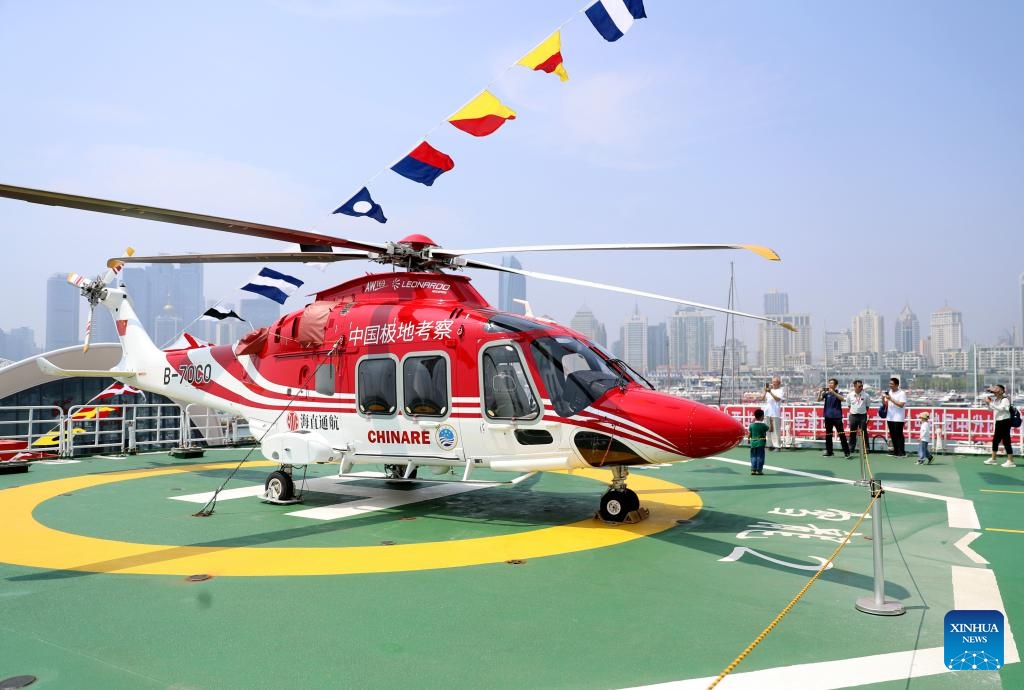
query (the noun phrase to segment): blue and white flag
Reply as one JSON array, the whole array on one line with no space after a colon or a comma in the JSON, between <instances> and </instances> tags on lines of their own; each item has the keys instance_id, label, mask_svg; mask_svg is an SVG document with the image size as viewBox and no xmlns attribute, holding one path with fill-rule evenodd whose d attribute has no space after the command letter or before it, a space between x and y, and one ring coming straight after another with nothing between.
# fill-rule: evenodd
<instances>
[{"instance_id":1,"label":"blue and white flag","mask_svg":"<svg viewBox=\"0 0 1024 690\"><path fill-rule=\"evenodd\" d=\"M386 223L387 219L384 215L382 207L373 200L367 188L363 187L351 198L333 212L335 214L340 213L356 217L367 216L381 223Z\"/></svg>"},{"instance_id":2,"label":"blue and white flag","mask_svg":"<svg viewBox=\"0 0 1024 690\"><path fill-rule=\"evenodd\" d=\"M265 267L245 285L241 289L269 298L283 305L290 294L294 293L304 282L292 276Z\"/></svg>"},{"instance_id":3,"label":"blue and white flag","mask_svg":"<svg viewBox=\"0 0 1024 690\"><path fill-rule=\"evenodd\" d=\"M595 28L607 41L612 42L621 38L632 25L635 19L647 18L642 0L599 0L586 9L585 13Z\"/></svg>"}]
</instances>

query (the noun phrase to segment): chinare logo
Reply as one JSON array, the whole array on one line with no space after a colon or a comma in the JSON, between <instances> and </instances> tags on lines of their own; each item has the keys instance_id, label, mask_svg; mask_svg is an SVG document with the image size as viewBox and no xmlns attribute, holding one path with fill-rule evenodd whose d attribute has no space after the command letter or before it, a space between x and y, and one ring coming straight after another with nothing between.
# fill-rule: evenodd
<instances>
[{"instance_id":1,"label":"chinare logo","mask_svg":"<svg viewBox=\"0 0 1024 690\"><path fill-rule=\"evenodd\" d=\"M952 670L999 670L1003 664L1004 656L1004 617L1002 612L994 610L952 610L947 613L944 619L944 652L946 667Z\"/></svg>"},{"instance_id":2,"label":"chinare logo","mask_svg":"<svg viewBox=\"0 0 1024 690\"><path fill-rule=\"evenodd\" d=\"M444 424L439 427L435 437L438 445L445 450L452 450L457 445L458 439L456 431L452 425Z\"/></svg>"}]
</instances>

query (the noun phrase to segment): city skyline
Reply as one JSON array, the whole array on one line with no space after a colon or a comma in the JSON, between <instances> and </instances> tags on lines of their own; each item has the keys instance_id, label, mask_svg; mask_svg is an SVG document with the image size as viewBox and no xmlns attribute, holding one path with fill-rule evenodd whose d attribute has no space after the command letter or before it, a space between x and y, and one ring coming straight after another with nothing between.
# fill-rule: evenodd
<instances>
[{"instance_id":1,"label":"city skyline","mask_svg":"<svg viewBox=\"0 0 1024 690\"><path fill-rule=\"evenodd\" d=\"M32 57L33 69L9 73L0 125L9 136L0 163L0 181L386 243L418 232L449 248L568 243L673 242L752 243L774 248L783 261L769 262L751 252L538 252L518 257L526 270L606 283L724 307L734 268L736 308L759 314L768 289L789 293L791 311L811 318L813 351L822 351L822 333L845 329L854 315L869 307L884 319L886 341L903 306L909 303L921 319L947 304L962 312L969 341L992 344L1024 318L1012 297L1020 292L1018 266L992 260L992 243L1018 234L1024 210L1016 181L1024 178L1024 89L1019 89L1024 5L998 0L981 6L913 0L896 5L748 2L701 5L660 2L621 41L606 43L567 0L526 0L494 10L494 3L259 3L240 7L194 3L140 7L116 0L101 7L15 3L0 4L0 58L13 65ZM57 271L94 275L129 245L142 255L292 249L267 240L0 199L0 228L12 241L3 259L10 283L25 287L4 309L0 328L32 327L41 339L45 321L45 279ZM531 309L567 324L582 303L612 330L639 304L651 323L667 320L676 307L626 295L529 280ZM475 138L447 124L445 117L487 87L518 115L489 137ZM387 169L425 137L456 164L431 187L411 183ZM514 66L518 59L570 16L560 38L569 81ZM344 262L327 268L293 267L312 293L377 268L364 262ZM366 184L384 210L388 223L330 213ZM230 293L255 267L226 264L208 272L205 292L213 298ZM478 290L496 305L498 275L467 271ZM737 335L755 350L757 323L737 319ZM423 36L432 36L429 60L423 57Z\"/></svg>"}]
</instances>

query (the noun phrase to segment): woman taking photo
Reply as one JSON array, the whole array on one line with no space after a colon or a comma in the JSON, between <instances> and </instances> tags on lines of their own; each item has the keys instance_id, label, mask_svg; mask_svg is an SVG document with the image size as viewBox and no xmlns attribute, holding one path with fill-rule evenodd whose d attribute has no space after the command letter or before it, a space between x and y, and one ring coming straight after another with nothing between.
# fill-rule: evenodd
<instances>
[{"instance_id":1,"label":"woman taking photo","mask_svg":"<svg viewBox=\"0 0 1024 690\"><path fill-rule=\"evenodd\" d=\"M1012 457L1010 401L1005 395L1005 387L997 384L987 389L990 394L987 399L988 406L993 412L995 423L995 428L992 443L991 457L984 463L990 465L998 464L996 457L999 444L1003 444L1008 458L1002 465L1002 467L1012 468L1016 466Z\"/></svg>"}]
</instances>

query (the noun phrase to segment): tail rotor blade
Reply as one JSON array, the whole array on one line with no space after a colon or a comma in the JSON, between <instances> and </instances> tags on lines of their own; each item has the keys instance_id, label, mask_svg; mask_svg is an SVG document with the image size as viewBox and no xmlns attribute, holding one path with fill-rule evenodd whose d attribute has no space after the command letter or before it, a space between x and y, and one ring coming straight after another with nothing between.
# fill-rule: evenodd
<instances>
[{"instance_id":1,"label":"tail rotor blade","mask_svg":"<svg viewBox=\"0 0 1024 690\"><path fill-rule=\"evenodd\" d=\"M92 281L84 276L76 273L69 273L66 279L69 284L79 288L88 288L92 283Z\"/></svg>"},{"instance_id":2,"label":"tail rotor blade","mask_svg":"<svg viewBox=\"0 0 1024 690\"><path fill-rule=\"evenodd\" d=\"M85 336L83 349L83 353L87 353L89 351L91 336L91 332L95 310L95 303L90 305L89 317L86 324L85 331Z\"/></svg>"}]
</instances>

